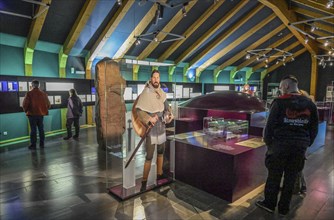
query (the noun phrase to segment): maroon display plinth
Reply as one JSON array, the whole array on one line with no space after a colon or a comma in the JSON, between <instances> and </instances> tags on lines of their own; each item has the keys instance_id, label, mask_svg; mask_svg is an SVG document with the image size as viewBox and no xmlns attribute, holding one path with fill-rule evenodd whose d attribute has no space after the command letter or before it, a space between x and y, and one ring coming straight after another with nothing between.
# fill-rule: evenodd
<instances>
[{"instance_id":1,"label":"maroon display plinth","mask_svg":"<svg viewBox=\"0 0 334 220\"><path fill-rule=\"evenodd\" d=\"M256 136L250 136L243 139L225 141L222 139L211 139L205 135L194 135L193 131L182 135L175 139L175 179L179 180L230 202L235 201L264 183L266 178L267 172L264 163L266 149L265 145L255 148L246 147L235 144L241 141L250 139Z\"/></svg>"}]
</instances>

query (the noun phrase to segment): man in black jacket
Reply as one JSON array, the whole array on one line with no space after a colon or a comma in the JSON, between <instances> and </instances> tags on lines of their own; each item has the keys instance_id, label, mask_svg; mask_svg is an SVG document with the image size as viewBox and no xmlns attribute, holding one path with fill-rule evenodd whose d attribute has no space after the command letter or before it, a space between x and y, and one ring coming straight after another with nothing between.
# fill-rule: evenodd
<instances>
[{"instance_id":1,"label":"man in black jacket","mask_svg":"<svg viewBox=\"0 0 334 220\"><path fill-rule=\"evenodd\" d=\"M294 186L298 173L303 169L306 150L313 143L318 131L318 115L316 106L309 98L300 94L298 87L298 80L293 76L289 75L281 80L280 89L283 95L273 101L269 116L267 122L264 134L264 141L268 148L266 153L265 164L268 170L268 175L264 192L265 200L256 202L256 205L272 213L274 212L277 203L281 179L284 173L283 187L278 204L278 210L279 214L284 216L288 214Z\"/></svg>"}]
</instances>

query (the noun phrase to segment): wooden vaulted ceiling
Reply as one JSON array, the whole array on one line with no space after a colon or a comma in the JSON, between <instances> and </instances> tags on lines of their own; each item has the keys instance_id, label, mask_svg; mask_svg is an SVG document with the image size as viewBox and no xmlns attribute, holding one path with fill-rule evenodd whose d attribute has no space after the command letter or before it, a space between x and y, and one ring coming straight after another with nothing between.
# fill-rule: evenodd
<instances>
[{"instance_id":1,"label":"wooden vaulted ceiling","mask_svg":"<svg viewBox=\"0 0 334 220\"><path fill-rule=\"evenodd\" d=\"M0 33L22 36L27 38L25 46L25 61L27 76L32 70L33 54L37 41L42 41L59 44L59 76L65 76L65 67L69 56L85 58L85 71L89 74L95 62L105 57L117 58L128 58L173 63L177 66L184 67L185 71L193 69L198 77L207 70L213 70L216 78L222 70L231 69L236 72L248 67L253 72L265 69L267 73L272 71L281 66L282 62L276 64L274 60L270 60L270 66L266 69L263 62L259 62L253 56L250 60L245 59L246 51L262 48L277 48L291 52L297 57L307 51L312 54L324 54L334 49L334 39L330 42L329 46L323 46L324 40L310 40L307 44L303 43L305 36L289 25L294 22L334 15L334 7L326 8L327 0L194 0L190 1L182 0L149 0L145 3L141 0L122 0L120 6L117 0L41 0L37 1L27 0L5 0L0 5ZM164 43L143 41L137 46L135 36L156 32L159 41L171 39L170 35L163 34L166 32L185 36L184 39ZM334 18L315 22L318 28L314 33L319 37L334 36ZM157 2L165 5L162 19L156 20ZM182 7L168 7L184 2L188 3L184 5L187 15L183 17ZM310 29L310 23L302 23L297 26L306 32ZM41 4L32 4L28 1L43 3Z\"/></svg>"}]
</instances>

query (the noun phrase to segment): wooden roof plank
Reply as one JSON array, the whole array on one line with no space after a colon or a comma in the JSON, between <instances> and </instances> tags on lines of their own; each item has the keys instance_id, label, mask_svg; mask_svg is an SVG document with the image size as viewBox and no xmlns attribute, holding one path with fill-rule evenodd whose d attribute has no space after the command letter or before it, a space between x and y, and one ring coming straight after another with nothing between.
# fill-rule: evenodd
<instances>
[{"instance_id":1,"label":"wooden roof plank","mask_svg":"<svg viewBox=\"0 0 334 220\"><path fill-rule=\"evenodd\" d=\"M250 19L254 16L256 16L259 12L264 6L263 5L259 5L248 13L248 14L242 17L239 21L217 38L214 42L207 46L206 46L204 50L189 62L190 66L190 68L196 63L200 60L216 47L219 45L230 36L238 30ZM211 62L212 61L207 61L207 62ZM204 64L201 66L205 66ZM211 60L213 58L209 59Z\"/></svg>"},{"instance_id":2,"label":"wooden roof plank","mask_svg":"<svg viewBox=\"0 0 334 220\"><path fill-rule=\"evenodd\" d=\"M210 37L230 19L238 12L247 4L249 0L245 0L238 3L238 5L231 10L229 12L207 31L205 35L203 35L197 40L175 60L176 65L183 61L199 47Z\"/></svg>"},{"instance_id":3,"label":"wooden roof plank","mask_svg":"<svg viewBox=\"0 0 334 220\"><path fill-rule=\"evenodd\" d=\"M135 1L131 0L124 0L114 15L110 20L105 28L102 32L98 39L91 49L86 58L86 68L89 72L90 71L93 60L95 59L97 55L103 47L111 35L115 30L121 21L130 9L132 5L133 5Z\"/></svg>"},{"instance_id":4,"label":"wooden roof plank","mask_svg":"<svg viewBox=\"0 0 334 220\"><path fill-rule=\"evenodd\" d=\"M236 39L230 44L220 51L213 56L202 64L202 65L197 68L201 71L202 71L212 64L225 55L230 51L236 47L243 41L262 28L266 25L276 17L277 16L273 14L269 16L263 21L264 22L259 23Z\"/></svg>"},{"instance_id":5,"label":"wooden roof plank","mask_svg":"<svg viewBox=\"0 0 334 220\"><path fill-rule=\"evenodd\" d=\"M170 33L177 24L184 18L183 14L181 10L179 10L176 14L168 23L158 34L156 37L161 41L167 36L167 35L162 32L165 32ZM139 60L143 60L147 58L153 51L158 45L160 43L152 41L149 44L141 53L138 57ZM186 7L186 11L188 11L198 2L194 1L190 1L188 5L184 6Z\"/></svg>"},{"instance_id":6,"label":"wooden roof plank","mask_svg":"<svg viewBox=\"0 0 334 220\"><path fill-rule=\"evenodd\" d=\"M323 13L325 13L329 15L334 15L334 9L332 8L326 8L326 5L322 4L322 3L310 0L306 1L307 0L294 0L292 1L296 3L310 8L315 9Z\"/></svg>"},{"instance_id":7,"label":"wooden roof plank","mask_svg":"<svg viewBox=\"0 0 334 220\"><path fill-rule=\"evenodd\" d=\"M231 58L216 68L217 72L218 70L222 70L227 67L231 65L241 59L245 56L247 50L251 50L256 48L271 38L276 35L286 27L283 24L281 25L269 33L246 48L242 51L235 55ZM292 34L289 35L292 36Z\"/></svg>"},{"instance_id":8,"label":"wooden roof plank","mask_svg":"<svg viewBox=\"0 0 334 220\"><path fill-rule=\"evenodd\" d=\"M226 0L222 0L218 2L215 2L217 3L211 5L192 25L181 35L188 37L187 38L191 36L211 15L216 12L216 11L225 1ZM176 41L158 58L159 63L165 60L176 50L181 46L186 39L183 39Z\"/></svg>"},{"instance_id":9,"label":"wooden roof plank","mask_svg":"<svg viewBox=\"0 0 334 220\"><path fill-rule=\"evenodd\" d=\"M113 57L113 59L116 59L123 58L127 52L132 46L135 42L136 40L134 36L142 34L147 28L154 18L155 16L156 9L153 5L146 15L143 18L129 35L128 37L121 46L118 50Z\"/></svg>"},{"instance_id":10,"label":"wooden roof plank","mask_svg":"<svg viewBox=\"0 0 334 220\"><path fill-rule=\"evenodd\" d=\"M311 54L317 54L318 49L317 48L315 41L314 42L311 38L307 44L305 44L304 40L304 36L294 28L288 24L298 21L295 13L290 10L288 10L288 6L286 1L266 0L257 0L268 7L274 11L274 12L289 29L295 36L305 47Z\"/></svg>"},{"instance_id":11,"label":"wooden roof plank","mask_svg":"<svg viewBox=\"0 0 334 220\"><path fill-rule=\"evenodd\" d=\"M42 29L48 12L49 5L51 4L51 0L43 0L40 2L46 4L46 6L42 5L37 5L36 15L39 15L33 18L29 31L27 38L27 39L24 50L25 73L25 75L30 76L32 75L32 70L33 54Z\"/></svg>"}]
</instances>

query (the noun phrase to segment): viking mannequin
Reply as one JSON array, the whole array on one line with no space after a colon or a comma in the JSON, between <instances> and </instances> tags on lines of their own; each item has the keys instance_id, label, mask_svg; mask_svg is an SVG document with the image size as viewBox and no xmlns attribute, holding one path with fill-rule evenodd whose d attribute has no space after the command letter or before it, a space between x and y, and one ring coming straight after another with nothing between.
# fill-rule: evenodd
<instances>
[{"instance_id":1,"label":"viking mannequin","mask_svg":"<svg viewBox=\"0 0 334 220\"><path fill-rule=\"evenodd\" d=\"M143 91L138 98L137 103L135 107L138 117L141 123L147 127L152 127L148 134L146 138L146 142L145 146L146 150L146 155L143 174L142 184L141 191L146 190L147 179L151 168L151 163L155 149L155 145L157 145L157 178L160 179L163 174L163 153L164 155L166 137L165 124L172 122L173 117L166 99L166 95L160 87L160 74L158 70L153 70L150 81L147 82Z\"/></svg>"}]
</instances>

